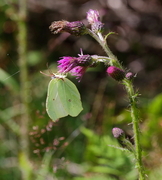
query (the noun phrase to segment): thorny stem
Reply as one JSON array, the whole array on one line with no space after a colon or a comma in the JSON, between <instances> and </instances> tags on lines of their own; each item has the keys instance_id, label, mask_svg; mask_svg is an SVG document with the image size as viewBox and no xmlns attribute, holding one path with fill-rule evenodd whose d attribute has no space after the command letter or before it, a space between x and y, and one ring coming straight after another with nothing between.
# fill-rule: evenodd
<instances>
[{"instance_id":1,"label":"thorny stem","mask_svg":"<svg viewBox=\"0 0 162 180\"><path fill-rule=\"evenodd\" d=\"M141 154L142 150L140 144L140 137L139 120L139 115L137 105L137 95L139 95L134 92L134 90L133 86L131 82L132 81L124 80L124 83L126 88L127 94L128 92L131 108L131 114L133 127L134 135L135 146L135 150L136 154L135 152L137 166L139 173L139 180L143 180L145 179L145 175L143 166L142 161L142 152Z\"/></svg>"},{"instance_id":2,"label":"thorny stem","mask_svg":"<svg viewBox=\"0 0 162 180\"><path fill-rule=\"evenodd\" d=\"M140 142L140 138L139 121L139 115L137 105L137 95L138 95L134 90L133 85L131 80L128 80L124 79L123 82L124 85L128 94L131 107L130 108L132 121L133 127L134 136L135 146L135 153L136 163L139 174L139 180L145 180L145 175L143 166L142 161L142 156ZM118 67L123 70L125 70L124 69L120 63L117 58L111 51L108 46L105 38L103 38L102 34L96 34L90 30L89 31L89 35L93 37L101 46L104 50L110 59L109 61L109 65Z\"/></svg>"}]
</instances>

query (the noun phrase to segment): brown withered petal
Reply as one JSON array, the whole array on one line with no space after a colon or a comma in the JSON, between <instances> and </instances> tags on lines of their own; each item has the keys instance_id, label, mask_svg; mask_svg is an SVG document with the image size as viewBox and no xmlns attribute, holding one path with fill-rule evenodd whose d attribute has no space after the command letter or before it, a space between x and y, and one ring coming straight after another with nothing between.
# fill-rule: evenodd
<instances>
[{"instance_id":1,"label":"brown withered petal","mask_svg":"<svg viewBox=\"0 0 162 180\"><path fill-rule=\"evenodd\" d=\"M50 31L54 34L57 34L65 31L65 28L69 22L64 20L60 21L56 21L52 22L52 23L49 27Z\"/></svg>"}]
</instances>

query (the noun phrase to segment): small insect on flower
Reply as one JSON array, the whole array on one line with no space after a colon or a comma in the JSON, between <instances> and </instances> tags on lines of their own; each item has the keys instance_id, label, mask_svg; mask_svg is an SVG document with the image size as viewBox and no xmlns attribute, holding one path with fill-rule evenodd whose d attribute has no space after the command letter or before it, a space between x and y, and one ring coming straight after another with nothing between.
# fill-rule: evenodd
<instances>
[{"instance_id":1,"label":"small insect on flower","mask_svg":"<svg viewBox=\"0 0 162 180\"><path fill-rule=\"evenodd\" d=\"M74 83L73 83L63 75L54 74L48 76L51 76L51 81L49 82L47 94L46 105L46 109L47 113L52 120L55 121L60 118L70 115L70 116L75 117L83 110L82 106L81 99L79 92L76 87ZM45 73L40 72L43 74Z\"/></svg>"}]
</instances>

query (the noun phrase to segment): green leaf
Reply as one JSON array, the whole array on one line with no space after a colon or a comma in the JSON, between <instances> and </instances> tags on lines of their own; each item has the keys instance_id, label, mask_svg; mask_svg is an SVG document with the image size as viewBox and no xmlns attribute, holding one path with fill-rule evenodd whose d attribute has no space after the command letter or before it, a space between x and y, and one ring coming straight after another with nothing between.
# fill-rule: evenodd
<instances>
[{"instance_id":1,"label":"green leaf","mask_svg":"<svg viewBox=\"0 0 162 180\"><path fill-rule=\"evenodd\" d=\"M117 179L109 176L105 176L100 173L98 174L92 173L94 174L87 177L76 177L72 180L115 180Z\"/></svg>"},{"instance_id":2,"label":"green leaf","mask_svg":"<svg viewBox=\"0 0 162 180\"><path fill-rule=\"evenodd\" d=\"M142 142L143 146L147 147L148 148L152 147L152 143L149 142L152 142L156 139L156 143L161 145L162 144L162 140L161 136L162 136L161 126L162 108L162 93L161 93L157 95L150 103L147 110L148 118L146 126L147 128L143 134L142 138ZM149 141L148 140L149 138Z\"/></svg>"},{"instance_id":3,"label":"green leaf","mask_svg":"<svg viewBox=\"0 0 162 180\"><path fill-rule=\"evenodd\" d=\"M109 36L113 34L118 34L114 32L109 32L105 37L105 41L108 37Z\"/></svg>"},{"instance_id":4,"label":"green leaf","mask_svg":"<svg viewBox=\"0 0 162 180\"><path fill-rule=\"evenodd\" d=\"M150 104L148 109L148 113L153 116L157 118L158 117L162 115L161 106L162 108L162 93L161 93L157 95Z\"/></svg>"},{"instance_id":5,"label":"green leaf","mask_svg":"<svg viewBox=\"0 0 162 180\"><path fill-rule=\"evenodd\" d=\"M0 122L1 124L5 124L5 126L9 127L15 134L19 135L20 131L20 127L18 123L16 123L13 119L14 117L24 113L25 112L22 104L17 104L19 105L15 105L11 107L9 107L3 110L0 109Z\"/></svg>"},{"instance_id":6,"label":"green leaf","mask_svg":"<svg viewBox=\"0 0 162 180\"><path fill-rule=\"evenodd\" d=\"M82 106L80 95L76 87L71 81L66 78L53 78L50 82L48 86L48 90L46 104L46 109L48 114L50 118L54 121L62 117L68 116L69 115L73 117L77 116L82 110L83 109Z\"/></svg>"},{"instance_id":7,"label":"green leaf","mask_svg":"<svg viewBox=\"0 0 162 180\"><path fill-rule=\"evenodd\" d=\"M18 84L14 78L9 74L7 73L2 69L0 69L0 82L1 82L11 90L15 92L19 92L19 88Z\"/></svg>"},{"instance_id":8,"label":"green leaf","mask_svg":"<svg viewBox=\"0 0 162 180\"><path fill-rule=\"evenodd\" d=\"M49 179L50 176L51 178L50 173L50 163L52 158L53 152L49 152L51 151L45 153L43 158L42 165L38 170L36 178L36 180L40 180Z\"/></svg>"}]
</instances>

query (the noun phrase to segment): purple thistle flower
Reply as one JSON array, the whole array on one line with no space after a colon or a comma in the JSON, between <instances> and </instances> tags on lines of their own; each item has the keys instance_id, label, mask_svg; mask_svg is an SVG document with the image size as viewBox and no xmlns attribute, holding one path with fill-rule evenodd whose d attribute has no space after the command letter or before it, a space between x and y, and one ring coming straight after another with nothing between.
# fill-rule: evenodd
<instances>
[{"instance_id":1,"label":"purple thistle flower","mask_svg":"<svg viewBox=\"0 0 162 180\"><path fill-rule=\"evenodd\" d=\"M103 29L104 24L100 21L100 19L99 12L95 10L90 9L87 13L87 19L89 23L90 25L91 23L91 28L93 32L98 33L96 32L101 32Z\"/></svg>"},{"instance_id":2,"label":"purple thistle flower","mask_svg":"<svg viewBox=\"0 0 162 180\"><path fill-rule=\"evenodd\" d=\"M100 17L99 16L99 12L96 10L94 10L90 9L87 13L87 19L89 23L89 24L93 24L97 22L98 22Z\"/></svg>"},{"instance_id":3,"label":"purple thistle flower","mask_svg":"<svg viewBox=\"0 0 162 180\"><path fill-rule=\"evenodd\" d=\"M69 56L65 57L67 56L63 57L61 57L63 58L58 61L59 66L58 67L60 73L67 73L77 66L78 64L78 62L76 61L78 61L76 57L71 57Z\"/></svg>"},{"instance_id":4,"label":"purple thistle flower","mask_svg":"<svg viewBox=\"0 0 162 180\"><path fill-rule=\"evenodd\" d=\"M93 56L86 54L88 55L84 55L82 51L82 48L81 50L81 54L78 54L78 57L74 57L66 56L62 57L58 62L58 68L60 73L70 73L74 76L76 76L76 78L80 81L83 75L87 69L88 67L92 67L96 65L97 64L97 60Z\"/></svg>"},{"instance_id":5,"label":"purple thistle flower","mask_svg":"<svg viewBox=\"0 0 162 180\"><path fill-rule=\"evenodd\" d=\"M95 60L91 57L93 56L87 55L80 54L79 57L73 57L67 56L67 57L65 56L61 58L58 62L58 68L60 73L70 73L74 76L77 76L77 79L80 79L83 75L88 67L92 67L93 66L97 63L96 60Z\"/></svg>"},{"instance_id":6,"label":"purple thistle flower","mask_svg":"<svg viewBox=\"0 0 162 180\"><path fill-rule=\"evenodd\" d=\"M77 66L71 70L72 75L77 77L75 78L80 80L78 81L80 81L87 68L88 67Z\"/></svg>"}]
</instances>

